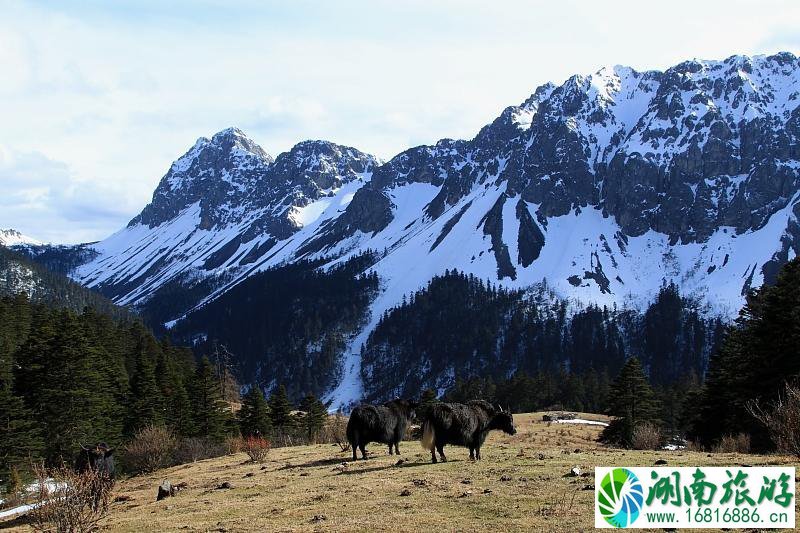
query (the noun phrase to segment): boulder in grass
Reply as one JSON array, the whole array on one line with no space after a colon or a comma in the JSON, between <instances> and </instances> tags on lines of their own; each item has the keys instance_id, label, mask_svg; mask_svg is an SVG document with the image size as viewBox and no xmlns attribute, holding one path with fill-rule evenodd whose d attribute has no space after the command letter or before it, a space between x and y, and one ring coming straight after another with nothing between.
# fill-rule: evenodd
<instances>
[{"instance_id":1,"label":"boulder in grass","mask_svg":"<svg viewBox=\"0 0 800 533\"><path fill-rule=\"evenodd\" d=\"M160 501L166 498L175 496L177 491L176 487L171 484L168 480L164 480L158 487L157 496L157 501Z\"/></svg>"}]
</instances>

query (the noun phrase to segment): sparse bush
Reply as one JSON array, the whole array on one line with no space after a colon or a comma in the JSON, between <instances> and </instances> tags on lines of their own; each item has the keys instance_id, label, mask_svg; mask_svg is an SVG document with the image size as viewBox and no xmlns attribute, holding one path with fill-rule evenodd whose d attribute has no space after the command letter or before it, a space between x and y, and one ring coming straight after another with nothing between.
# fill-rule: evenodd
<instances>
[{"instance_id":1,"label":"sparse bush","mask_svg":"<svg viewBox=\"0 0 800 533\"><path fill-rule=\"evenodd\" d=\"M756 401L748 404L748 411L767 428L769 434L778 452L793 455L800 458L800 387L786 384L784 391L770 407L765 409Z\"/></svg>"},{"instance_id":2,"label":"sparse bush","mask_svg":"<svg viewBox=\"0 0 800 533\"><path fill-rule=\"evenodd\" d=\"M342 452L346 452L350 450L350 445L346 437L346 417L340 412L337 413L329 417L320 436L322 442L327 443L334 443L338 445Z\"/></svg>"},{"instance_id":3,"label":"sparse bush","mask_svg":"<svg viewBox=\"0 0 800 533\"><path fill-rule=\"evenodd\" d=\"M633 449L642 450L653 450L660 449L663 439L661 429L656 425L650 422L642 422L633 429L631 441L631 445Z\"/></svg>"},{"instance_id":4,"label":"sparse bush","mask_svg":"<svg viewBox=\"0 0 800 533\"><path fill-rule=\"evenodd\" d=\"M221 444L209 438L188 437L180 440L177 445L174 452L174 462L178 464L192 463L201 460L225 455L230 452L227 444Z\"/></svg>"},{"instance_id":5,"label":"sparse bush","mask_svg":"<svg viewBox=\"0 0 800 533\"><path fill-rule=\"evenodd\" d=\"M264 462L266 459L271 446L270 440L260 437L251 436L244 439L243 446L244 450L250 458L252 462Z\"/></svg>"},{"instance_id":6,"label":"sparse bush","mask_svg":"<svg viewBox=\"0 0 800 533\"><path fill-rule=\"evenodd\" d=\"M109 503L114 481L105 474L90 469L84 472L77 472L63 465L49 473L41 466L36 467L37 483L38 490L35 496L35 508L30 512L31 525L35 531L50 532L94 532L100 529L99 523L108 513Z\"/></svg>"},{"instance_id":7,"label":"sparse bush","mask_svg":"<svg viewBox=\"0 0 800 533\"><path fill-rule=\"evenodd\" d=\"M716 445L714 448L714 453L750 453L751 447L751 440L749 434L740 433L736 435L724 435Z\"/></svg>"},{"instance_id":8,"label":"sparse bush","mask_svg":"<svg viewBox=\"0 0 800 533\"><path fill-rule=\"evenodd\" d=\"M9 471L9 477L5 489L5 493L0 493L3 497L1 499L0 508L8 506L9 507L13 507L17 505L21 502L24 488L21 476L19 470L14 466L12 466Z\"/></svg>"},{"instance_id":9,"label":"sparse bush","mask_svg":"<svg viewBox=\"0 0 800 533\"><path fill-rule=\"evenodd\" d=\"M239 436L225 438L225 447L228 455L233 455L242 452L244 449L244 441L243 437Z\"/></svg>"},{"instance_id":10,"label":"sparse bush","mask_svg":"<svg viewBox=\"0 0 800 533\"><path fill-rule=\"evenodd\" d=\"M693 440L687 440L686 445L686 451L699 452L704 452L705 448L699 441Z\"/></svg>"},{"instance_id":11,"label":"sparse bush","mask_svg":"<svg viewBox=\"0 0 800 533\"><path fill-rule=\"evenodd\" d=\"M177 440L172 431L163 426L146 426L137 432L133 439L124 447L123 461L127 470L134 474L154 471L170 464L177 445Z\"/></svg>"}]
</instances>

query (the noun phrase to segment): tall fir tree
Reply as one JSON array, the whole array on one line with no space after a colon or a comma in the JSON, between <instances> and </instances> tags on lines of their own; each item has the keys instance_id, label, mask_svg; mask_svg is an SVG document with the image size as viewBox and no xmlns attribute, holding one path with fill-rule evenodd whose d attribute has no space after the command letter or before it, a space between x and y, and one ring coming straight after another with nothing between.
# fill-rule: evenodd
<instances>
[{"instance_id":1,"label":"tall fir tree","mask_svg":"<svg viewBox=\"0 0 800 533\"><path fill-rule=\"evenodd\" d=\"M328 413L324 404L316 397L312 393L302 398L299 409L305 413L302 419L302 428L305 435L309 442L316 442L328 418Z\"/></svg>"},{"instance_id":2,"label":"tall fir tree","mask_svg":"<svg viewBox=\"0 0 800 533\"><path fill-rule=\"evenodd\" d=\"M631 358L625 364L611 386L609 396L609 414L615 417L601 435L601 440L612 443L627 446L631 445L634 430L637 425L644 422L658 422L658 416L659 406L654 392L647 379L640 361L636 358Z\"/></svg>"},{"instance_id":3,"label":"tall fir tree","mask_svg":"<svg viewBox=\"0 0 800 533\"><path fill-rule=\"evenodd\" d=\"M243 399L242 406L238 414L240 430L242 435L246 437L254 436L261 437L267 437L270 433L271 428L270 411L267 402L261 389L257 385L253 385Z\"/></svg>"},{"instance_id":4,"label":"tall fir tree","mask_svg":"<svg viewBox=\"0 0 800 533\"><path fill-rule=\"evenodd\" d=\"M195 435L201 437L206 437L216 441L221 441L226 437L228 423L231 417L228 406L221 396L220 387L214 368L207 357L203 357L198 366L192 389Z\"/></svg>"},{"instance_id":5,"label":"tall fir tree","mask_svg":"<svg viewBox=\"0 0 800 533\"><path fill-rule=\"evenodd\" d=\"M191 402L172 347L166 340L162 344L156 367L156 377L163 407L165 423L179 435L184 436L191 436L194 432Z\"/></svg>"},{"instance_id":6,"label":"tall fir tree","mask_svg":"<svg viewBox=\"0 0 800 533\"><path fill-rule=\"evenodd\" d=\"M134 371L131 382L128 419L126 434L130 437L141 428L152 425L161 425L165 424L164 407L164 400L157 384L154 362L154 358L158 356L158 348L153 338L144 337L137 347Z\"/></svg>"},{"instance_id":7,"label":"tall fir tree","mask_svg":"<svg viewBox=\"0 0 800 533\"><path fill-rule=\"evenodd\" d=\"M294 420L291 415L292 407L285 387L282 383L273 391L270 397L269 402L270 415L271 425L275 428L285 429L293 426Z\"/></svg>"},{"instance_id":8,"label":"tall fir tree","mask_svg":"<svg viewBox=\"0 0 800 533\"><path fill-rule=\"evenodd\" d=\"M22 398L14 394L11 369L0 367L0 488L6 483L13 469L26 468L38 458L43 448L40 430L30 410L26 407ZM0 353L0 366L4 362L4 356Z\"/></svg>"}]
</instances>

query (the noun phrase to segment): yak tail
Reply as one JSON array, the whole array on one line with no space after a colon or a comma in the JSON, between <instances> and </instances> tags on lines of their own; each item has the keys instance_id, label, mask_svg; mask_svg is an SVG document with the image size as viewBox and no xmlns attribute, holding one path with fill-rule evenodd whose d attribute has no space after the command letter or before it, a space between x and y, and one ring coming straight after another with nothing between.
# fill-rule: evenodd
<instances>
[{"instance_id":1,"label":"yak tail","mask_svg":"<svg viewBox=\"0 0 800 533\"><path fill-rule=\"evenodd\" d=\"M356 428L351 418L348 422L346 429L346 437L348 442L350 443L353 450L358 446L358 433Z\"/></svg>"},{"instance_id":2,"label":"yak tail","mask_svg":"<svg viewBox=\"0 0 800 533\"><path fill-rule=\"evenodd\" d=\"M435 437L435 430L433 425L430 420L426 420L423 424L423 433L421 443L422 447L427 450L431 451L434 449Z\"/></svg>"}]
</instances>

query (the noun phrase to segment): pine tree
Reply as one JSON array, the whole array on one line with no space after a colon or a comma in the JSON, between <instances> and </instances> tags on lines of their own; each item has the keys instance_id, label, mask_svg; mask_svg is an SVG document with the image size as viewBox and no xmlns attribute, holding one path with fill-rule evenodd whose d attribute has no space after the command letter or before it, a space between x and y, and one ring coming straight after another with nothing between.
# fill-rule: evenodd
<instances>
[{"instance_id":1,"label":"pine tree","mask_svg":"<svg viewBox=\"0 0 800 533\"><path fill-rule=\"evenodd\" d=\"M271 425L275 428L285 429L292 426L294 421L291 415L292 406L288 398L286 388L281 383L272 393L269 400L269 405Z\"/></svg>"},{"instance_id":2,"label":"pine tree","mask_svg":"<svg viewBox=\"0 0 800 533\"><path fill-rule=\"evenodd\" d=\"M302 422L302 427L309 442L315 442L320 432L323 428L327 420L328 416L327 410L324 404L312 394L308 394L300 403L300 410L305 412Z\"/></svg>"},{"instance_id":3,"label":"pine tree","mask_svg":"<svg viewBox=\"0 0 800 533\"><path fill-rule=\"evenodd\" d=\"M135 368L132 378L129 405L130 404L126 435L131 436L138 430L149 425L161 425L165 424L164 407L164 400L157 384L153 359L154 353L158 348L151 336L144 339L137 349Z\"/></svg>"},{"instance_id":4,"label":"pine tree","mask_svg":"<svg viewBox=\"0 0 800 533\"><path fill-rule=\"evenodd\" d=\"M259 386L253 385L243 399L242 406L238 414L240 431L242 435L246 437L253 436L267 437L270 433L271 426L269 406Z\"/></svg>"},{"instance_id":5,"label":"pine tree","mask_svg":"<svg viewBox=\"0 0 800 533\"><path fill-rule=\"evenodd\" d=\"M631 444L634 428L642 422L657 422L658 411L659 407L653 390L648 381L640 362L637 358L631 358L625 364L612 385L609 396L609 414L616 417L603 432L600 440L626 446Z\"/></svg>"},{"instance_id":6,"label":"pine tree","mask_svg":"<svg viewBox=\"0 0 800 533\"><path fill-rule=\"evenodd\" d=\"M30 411L25 406L22 398L14 394L10 372L1 372L0 377L0 487L8 480L12 471L16 468L29 466L39 455L43 448L40 430Z\"/></svg>"},{"instance_id":7,"label":"pine tree","mask_svg":"<svg viewBox=\"0 0 800 533\"><path fill-rule=\"evenodd\" d=\"M164 414L166 425L182 436L191 436L194 432L191 401L176 360L174 351L168 343L162 343L161 351L156 368L156 377L164 408Z\"/></svg>"},{"instance_id":8,"label":"pine tree","mask_svg":"<svg viewBox=\"0 0 800 533\"><path fill-rule=\"evenodd\" d=\"M193 405L195 434L200 437L207 437L216 441L222 441L226 434L226 427L230 418L230 412L226 403L222 399L219 385L214 368L207 357L203 357L197 368L192 390L192 401Z\"/></svg>"}]
</instances>

